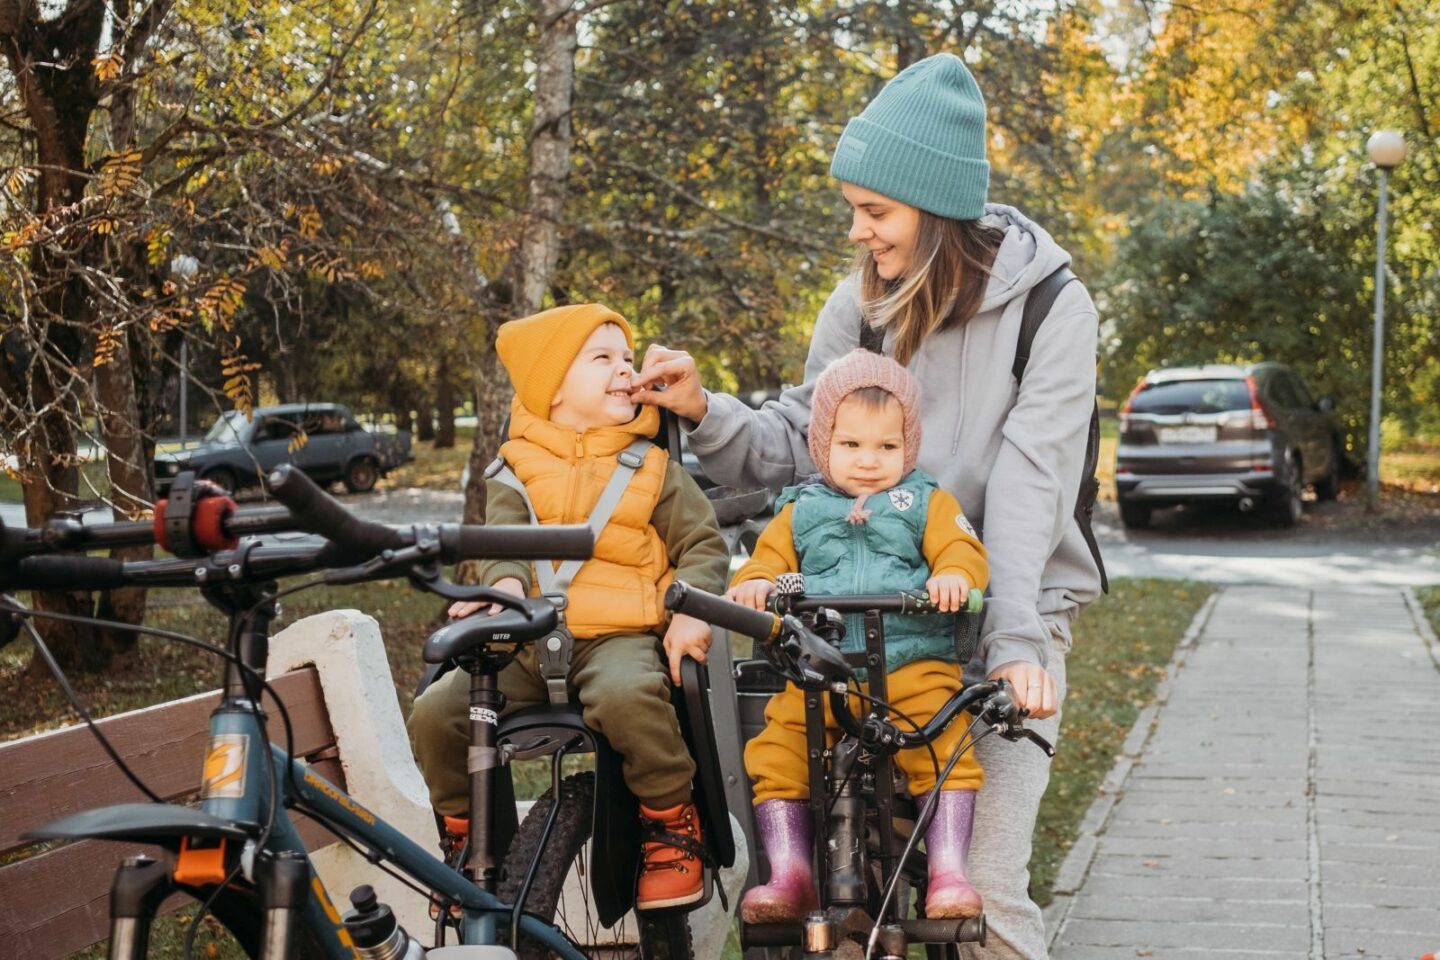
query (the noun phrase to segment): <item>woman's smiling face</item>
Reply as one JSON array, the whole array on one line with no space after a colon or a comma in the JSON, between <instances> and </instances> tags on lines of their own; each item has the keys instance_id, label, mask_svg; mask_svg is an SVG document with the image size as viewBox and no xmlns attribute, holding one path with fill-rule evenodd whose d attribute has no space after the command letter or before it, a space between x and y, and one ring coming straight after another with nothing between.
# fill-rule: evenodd
<instances>
[{"instance_id":1,"label":"woman's smiling face","mask_svg":"<svg viewBox=\"0 0 1440 960\"><path fill-rule=\"evenodd\" d=\"M884 280L895 280L905 275L914 253L920 222L920 213L918 209L856 185L843 183L842 193L852 209L852 224L848 236L851 241L864 246L869 251L878 273Z\"/></svg>"}]
</instances>

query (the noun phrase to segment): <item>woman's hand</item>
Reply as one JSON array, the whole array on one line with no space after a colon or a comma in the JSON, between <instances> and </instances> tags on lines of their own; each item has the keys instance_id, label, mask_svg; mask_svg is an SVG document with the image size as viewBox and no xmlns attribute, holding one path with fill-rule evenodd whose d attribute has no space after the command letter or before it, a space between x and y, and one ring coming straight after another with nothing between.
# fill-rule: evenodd
<instances>
[{"instance_id":1,"label":"woman's hand","mask_svg":"<svg viewBox=\"0 0 1440 960\"><path fill-rule=\"evenodd\" d=\"M672 682L678 688L681 683L680 667L682 659L687 656L702 663L706 663L711 639L711 626L704 621L677 612L673 617L663 639L663 645L667 656Z\"/></svg>"},{"instance_id":2,"label":"woman's hand","mask_svg":"<svg viewBox=\"0 0 1440 960\"><path fill-rule=\"evenodd\" d=\"M480 610L486 604L476 601L457 601L451 605L448 611L449 617L457 619L472 615ZM518 598L525 598L525 588L521 581L513 577L505 577L493 584L493 588L510 594ZM504 609L500 604L490 604L487 613L492 615Z\"/></svg>"},{"instance_id":3,"label":"woman's hand","mask_svg":"<svg viewBox=\"0 0 1440 960\"><path fill-rule=\"evenodd\" d=\"M1028 712L1030 718L1039 720L1053 716L1058 708L1058 696L1054 680L1042 666L1025 661L1014 661L1002 665L989 673L987 680L1005 679L1013 686L1016 704Z\"/></svg>"},{"instance_id":4,"label":"woman's hand","mask_svg":"<svg viewBox=\"0 0 1440 960\"><path fill-rule=\"evenodd\" d=\"M632 382L631 398L634 402L658 406L671 410L679 416L697 423L705 417L708 406L695 361L687 352L653 344L646 350L641 369Z\"/></svg>"},{"instance_id":5,"label":"woman's hand","mask_svg":"<svg viewBox=\"0 0 1440 960\"><path fill-rule=\"evenodd\" d=\"M726 598L732 601L762 612L766 611L766 601L774 589L774 584L764 579L754 579L739 583L726 592Z\"/></svg>"}]
</instances>

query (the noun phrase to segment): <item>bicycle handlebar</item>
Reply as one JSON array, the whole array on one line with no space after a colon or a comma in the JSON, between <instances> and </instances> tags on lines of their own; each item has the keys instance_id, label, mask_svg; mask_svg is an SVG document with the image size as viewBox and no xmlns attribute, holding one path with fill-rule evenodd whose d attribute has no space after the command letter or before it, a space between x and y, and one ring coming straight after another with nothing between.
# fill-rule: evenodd
<instances>
[{"instance_id":1,"label":"bicycle handlebar","mask_svg":"<svg viewBox=\"0 0 1440 960\"><path fill-rule=\"evenodd\" d=\"M218 517L219 531L234 544L243 535L298 530L322 536L326 542L268 545L249 542L236 549L213 550L185 558L125 562L80 554L84 550L156 544L158 523L145 521L85 524L72 517L54 518L38 529L7 529L0 520L0 589L108 589L125 586L187 586L221 573L231 580L256 580L303 574L322 568L357 567L354 580L377 579L382 571L370 565L427 540L429 557L448 564L468 559L588 559L593 552L594 534L587 525L497 526L447 524L392 527L358 518L298 470L286 466L272 472L269 482L286 507L229 509ZM402 553L396 564L417 563L423 556L407 557Z\"/></svg>"},{"instance_id":2,"label":"bicycle handlebar","mask_svg":"<svg viewBox=\"0 0 1440 960\"><path fill-rule=\"evenodd\" d=\"M266 480L275 497L288 507L297 529L323 537L335 545L344 560L366 559L413 544L413 532L362 519L349 511L299 469L287 464L271 472ZM441 561L451 563L469 559L584 560L592 557L594 534L587 525L499 526L444 524L438 526Z\"/></svg>"},{"instance_id":3,"label":"bicycle handlebar","mask_svg":"<svg viewBox=\"0 0 1440 960\"><path fill-rule=\"evenodd\" d=\"M678 579L667 589L664 600L665 607L674 612L688 615L738 634L751 637L767 644L781 633L782 619L775 613L758 611L720 596L696 588Z\"/></svg>"}]
</instances>

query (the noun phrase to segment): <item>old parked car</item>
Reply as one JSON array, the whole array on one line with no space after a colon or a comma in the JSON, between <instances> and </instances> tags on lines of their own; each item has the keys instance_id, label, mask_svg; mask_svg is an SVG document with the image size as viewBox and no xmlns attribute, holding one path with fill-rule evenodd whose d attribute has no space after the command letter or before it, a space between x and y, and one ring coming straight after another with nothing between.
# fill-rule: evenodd
<instances>
[{"instance_id":1,"label":"old parked car","mask_svg":"<svg viewBox=\"0 0 1440 960\"><path fill-rule=\"evenodd\" d=\"M1243 511L1257 510L1282 527L1297 524L1302 514L1302 494L1309 485L1322 500L1336 497L1345 460L1342 429L1333 413L1334 403L1328 395L1315 399L1292 368L1267 361L1247 366L1213 365L1152 370L1139 382L1120 412L1115 481L1122 521L1129 528L1147 527L1154 509L1202 501L1232 501Z\"/></svg>"},{"instance_id":2,"label":"old parked car","mask_svg":"<svg viewBox=\"0 0 1440 960\"><path fill-rule=\"evenodd\" d=\"M197 446L157 455L155 462L156 494L163 493L178 472L189 469L231 492L260 483L264 475L282 463L294 463L322 485L341 481L350 492L368 492L380 477L412 459L409 432L365 429L345 406L325 403L279 405L254 409L251 419L239 411L230 411L221 416Z\"/></svg>"}]
</instances>

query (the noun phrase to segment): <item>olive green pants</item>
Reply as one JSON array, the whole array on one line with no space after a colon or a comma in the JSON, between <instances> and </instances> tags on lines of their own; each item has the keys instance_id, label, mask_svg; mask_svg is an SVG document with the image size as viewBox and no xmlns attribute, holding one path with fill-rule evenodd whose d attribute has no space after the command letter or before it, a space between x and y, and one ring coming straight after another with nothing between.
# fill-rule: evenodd
<instances>
[{"instance_id":1,"label":"olive green pants","mask_svg":"<svg viewBox=\"0 0 1440 960\"><path fill-rule=\"evenodd\" d=\"M568 683L572 699L579 699L585 724L605 737L623 759L623 776L631 792L648 807L661 810L689 800L695 767L684 742L670 698L670 684L659 641L652 635L612 635L600 639L575 641ZM434 809L447 816L464 816L468 811L469 673L455 669L426 690L415 702L407 724L417 761L425 778ZM548 703L548 694L530 647L498 675L498 686L506 700L502 715L520 708Z\"/></svg>"}]
</instances>

